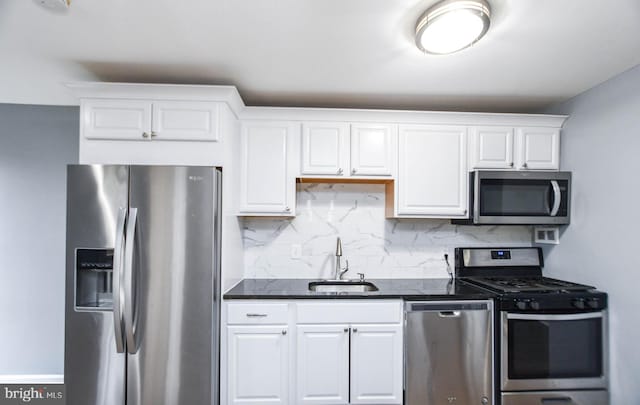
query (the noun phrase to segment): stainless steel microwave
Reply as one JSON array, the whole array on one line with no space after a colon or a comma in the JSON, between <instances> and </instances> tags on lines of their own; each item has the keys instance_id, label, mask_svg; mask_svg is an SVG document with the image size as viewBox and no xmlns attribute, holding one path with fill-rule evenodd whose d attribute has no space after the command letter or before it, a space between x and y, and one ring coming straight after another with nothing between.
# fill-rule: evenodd
<instances>
[{"instance_id":1,"label":"stainless steel microwave","mask_svg":"<svg viewBox=\"0 0 640 405\"><path fill-rule=\"evenodd\" d=\"M457 223L476 224L568 224L570 220L571 172L519 171L472 171L470 175L469 211L470 215L469 220L463 221L453 221Z\"/></svg>"}]
</instances>

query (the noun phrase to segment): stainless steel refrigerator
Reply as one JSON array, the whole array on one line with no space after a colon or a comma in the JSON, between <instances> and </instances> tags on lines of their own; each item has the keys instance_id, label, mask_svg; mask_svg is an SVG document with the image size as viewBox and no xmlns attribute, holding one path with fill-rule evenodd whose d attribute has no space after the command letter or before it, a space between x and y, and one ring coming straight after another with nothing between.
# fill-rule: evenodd
<instances>
[{"instance_id":1,"label":"stainless steel refrigerator","mask_svg":"<svg viewBox=\"0 0 640 405\"><path fill-rule=\"evenodd\" d=\"M67 405L209 405L218 403L219 343L219 308L221 171L211 167L124 166L71 165L67 173L67 203L65 373Z\"/></svg>"}]
</instances>

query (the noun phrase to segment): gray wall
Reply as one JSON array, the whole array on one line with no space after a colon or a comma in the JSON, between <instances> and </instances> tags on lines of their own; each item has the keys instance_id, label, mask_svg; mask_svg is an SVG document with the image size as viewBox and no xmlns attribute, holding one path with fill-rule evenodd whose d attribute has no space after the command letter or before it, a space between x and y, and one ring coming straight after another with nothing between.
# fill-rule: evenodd
<instances>
[{"instance_id":1,"label":"gray wall","mask_svg":"<svg viewBox=\"0 0 640 405\"><path fill-rule=\"evenodd\" d=\"M0 310L2 325L0 335L0 374L63 374L65 248L66 164L78 162L78 128L79 112L77 107L58 107L0 104Z\"/></svg>"},{"instance_id":2,"label":"gray wall","mask_svg":"<svg viewBox=\"0 0 640 405\"><path fill-rule=\"evenodd\" d=\"M546 268L549 275L594 285L609 293L610 305L610 352L612 404L638 404L640 369L640 317L639 313L640 278L640 180L640 65L630 70L568 101L553 108L548 112L570 114L562 134L561 159L563 169L573 171L573 199L572 222L561 236L560 244L547 252Z\"/></svg>"}]
</instances>

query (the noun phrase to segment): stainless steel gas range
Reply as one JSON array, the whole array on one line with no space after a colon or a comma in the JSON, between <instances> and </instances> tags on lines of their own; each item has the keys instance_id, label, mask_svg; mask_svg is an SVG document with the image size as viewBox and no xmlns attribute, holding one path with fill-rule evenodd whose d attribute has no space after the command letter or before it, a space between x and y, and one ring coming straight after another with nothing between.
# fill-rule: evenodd
<instances>
[{"instance_id":1,"label":"stainless steel gas range","mask_svg":"<svg viewBox=\"0 0 640 405\"><path fill-rule=\"evenodd\" d=\"M608 346L607 295L590 286L549 278L542 276L543 258L540 248L457 248L455 252L456 278L495 293L496 301L496 362L499 366L496 377L502 405L538 405L543 404L608 405Z\"/></svg>"}]
</instances>

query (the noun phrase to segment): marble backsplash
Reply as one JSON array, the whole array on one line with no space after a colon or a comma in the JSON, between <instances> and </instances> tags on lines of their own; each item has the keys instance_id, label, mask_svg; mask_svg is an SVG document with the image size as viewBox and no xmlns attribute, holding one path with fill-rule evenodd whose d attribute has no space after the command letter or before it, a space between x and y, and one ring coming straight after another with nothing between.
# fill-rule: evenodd
<instances>
[{"instance_id":1,"label":"marble backsplash","mask_svg":"<svg viewBox=\"0 0 640 405\"><path fill-rule=\"evenodd\" d=\"M377 184L297 184L297 217L288 219L244 218L243 231L245 278L330 278L334 276L336 239L339 235L342 239L343 249L342 264L348 259L350 270L344 278L357 278L357 272L364 273L367 278L440 278L447 277L446 265L443 258L445 252L449 254L449 261L453 267L453 248L460 246L531 246L531 226L469 226L453 225L447 220L417 219L385 219L385 186ZM292 258L292 245L300 245L301 258Z\"/></svg>"}]
</instances>

